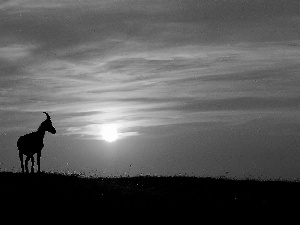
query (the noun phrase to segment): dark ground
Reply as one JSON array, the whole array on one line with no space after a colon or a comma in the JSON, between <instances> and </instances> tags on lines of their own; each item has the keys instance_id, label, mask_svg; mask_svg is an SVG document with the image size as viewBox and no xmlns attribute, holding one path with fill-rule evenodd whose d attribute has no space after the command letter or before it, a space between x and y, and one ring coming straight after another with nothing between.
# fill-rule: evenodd
<instances>
[{"instance_id":1,"label":"dark ground","mask_svg":"<svg viewBox=\"0 0 300 225\"><path fill-rule=\"evenodd\" d=\"M64 213L71 213L73 218L80 214L87 213L91 215L107 215L111 212L118 217L118 215L168 215L173 219L180 215L195 215L199 216L206 215L224 215L229 216L243 215L247 218L260 214L275 216L279 213L286 213L295 216L294 212L298 212L300 203L300 182L276 181L242 180L219 178L202 178L177 176L173 177L154 177L150 176L128 177L99 178L91 177L82 177L77 174L69 175L56 173L25 174L9 172L0 172L0 182L1 212L21 211L25 214L40 212L53 216Z\"/></svg>"}]
</instances>

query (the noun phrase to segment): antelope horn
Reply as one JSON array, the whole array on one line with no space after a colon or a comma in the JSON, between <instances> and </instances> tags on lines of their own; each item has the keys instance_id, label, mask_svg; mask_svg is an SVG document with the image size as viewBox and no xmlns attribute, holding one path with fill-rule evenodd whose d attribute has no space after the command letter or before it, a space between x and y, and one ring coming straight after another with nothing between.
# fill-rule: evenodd
<instances>
[{"instance_id":1,"label":"antelope horn","mask_svg":"<svg viewBox=\"0 0 300 225\"><path fill-rule=\"evenodd\" d=\"M46 113L47 119L50 119L50 117L48 113L47 112L43 112L45 115Z\"/></svg>"}]
</instances>

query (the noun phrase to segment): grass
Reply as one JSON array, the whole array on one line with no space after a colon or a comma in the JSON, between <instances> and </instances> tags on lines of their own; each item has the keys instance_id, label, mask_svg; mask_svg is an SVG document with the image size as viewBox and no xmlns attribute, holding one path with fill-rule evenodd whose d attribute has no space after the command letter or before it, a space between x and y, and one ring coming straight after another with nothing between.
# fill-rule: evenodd
<instances>
[{"instance_id":1,"label":"grass","mask_svg":"<svg viewBox=\"0 0 300 225\"><path fill-rule=\"evenodd\" d=\"M183 212L196 214L209 212L230 214L254 214L258 213L291 211L300 201L300 182L273 180L255 180L247 179L243 180L229 179L225 177L211 178L178 176L168 177L148 176L126 177L84 177L79 174L47 173L33 174L25 174L10 172L0 172L0 189L1 205L7 208L15 208L27 211L44 210L50 210L53 214L66 210L80 213L91 210L103 213L110 212L142 213L155 214L162 213L166 215L171 212L175 215Z\"/></svg>"}]
</instances>

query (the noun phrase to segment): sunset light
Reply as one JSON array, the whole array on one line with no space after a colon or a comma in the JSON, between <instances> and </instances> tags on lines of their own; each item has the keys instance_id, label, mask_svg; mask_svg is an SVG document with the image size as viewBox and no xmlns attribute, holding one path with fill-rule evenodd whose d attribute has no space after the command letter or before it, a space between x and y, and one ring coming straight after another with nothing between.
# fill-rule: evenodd
<instances>
[{"instance_id":1,"label":"sunset light","mask_svg":"<svg viewBox=\"0 0 300 225\"><path fill-rule=\"evenodd\" d=\"M119 135L118 136L117 126L114 124L106 124L108 125L103 125L103 127L101 129L101 135L104 140L108 142L112 142L117 140Z\"/></svg>"}]
</instances>

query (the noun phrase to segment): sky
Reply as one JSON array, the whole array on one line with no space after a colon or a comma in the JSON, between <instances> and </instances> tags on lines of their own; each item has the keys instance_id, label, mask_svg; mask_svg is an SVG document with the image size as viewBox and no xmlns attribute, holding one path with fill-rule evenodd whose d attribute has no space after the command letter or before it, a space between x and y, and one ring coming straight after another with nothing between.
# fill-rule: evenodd
<instances>
[{"instance_id":1,"label":"sky","mask_svg":"<svg viewBox=\"0 0 300 225\"><path fill-rule=\"evenodd\" d=\"M20 172L20 165L16 143L19 136L35 131L46 116L42 112L48 112L57 131L55 135L46 132L41 162L41 171L60 171L92 173L102 176L169 175L180 175L212 177L226 176L235 178L300 179L300 4L297 0L93 0L1 0L0 5L0 170ZM109 143L102 137L103 127L112 125L118 128L118 139Z\"/></svg>"}]
</instances>

